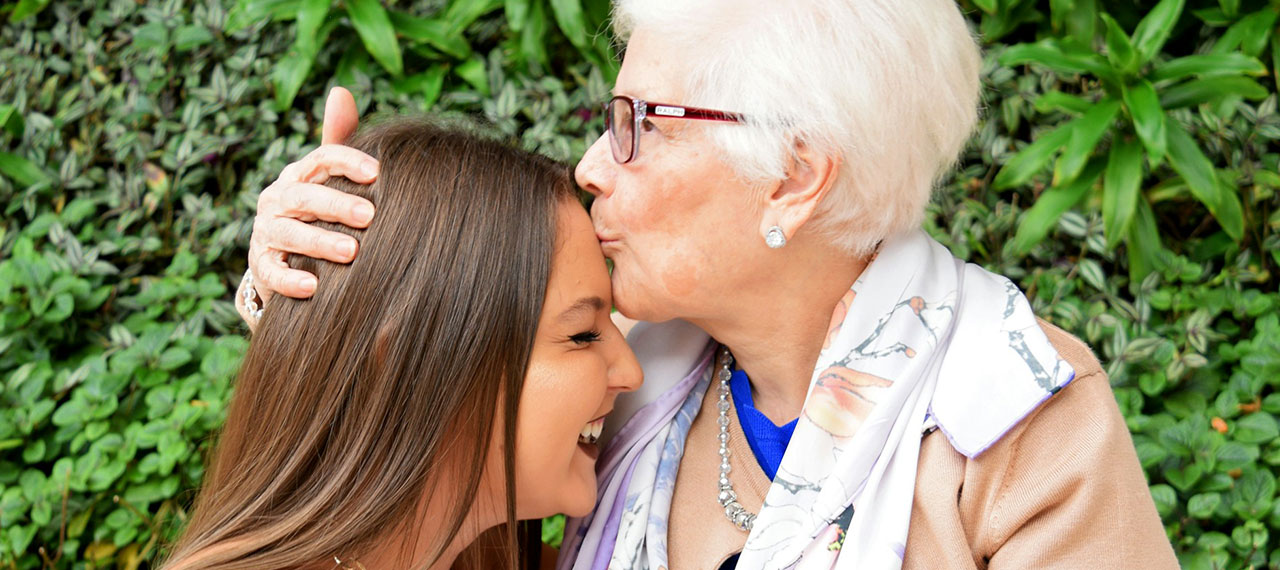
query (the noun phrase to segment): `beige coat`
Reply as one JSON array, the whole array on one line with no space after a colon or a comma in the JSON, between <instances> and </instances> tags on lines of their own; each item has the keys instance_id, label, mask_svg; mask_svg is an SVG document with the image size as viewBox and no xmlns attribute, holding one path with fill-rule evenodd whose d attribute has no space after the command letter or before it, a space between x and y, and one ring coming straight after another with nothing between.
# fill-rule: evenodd
<instances>
[{"instance_id":1,"label":"beige coat","mask_svg":"<svg viewBox=\"0 0 1280 570\"><path fill-rule=\"evenodd\" d=\"M904 565L905 569L1161 569L1178 567L1147 486L1128 431L1113 396L1107 377L1087 345L1065 332L1042 321L1048 339L1077 372L1075 380L1032 413L978 458L971 460L956 452L941 432L935 431L923 439ZM676 482L669 526L668 551L671 570L712 570L741 548L747 535L728 522L715 498L719 471L714 390L708 390L702 410L692 426ZM731 422L731 477L743 506L758 513L770 483L753 456L738 421Z\"/></svg>"}]
</instances>

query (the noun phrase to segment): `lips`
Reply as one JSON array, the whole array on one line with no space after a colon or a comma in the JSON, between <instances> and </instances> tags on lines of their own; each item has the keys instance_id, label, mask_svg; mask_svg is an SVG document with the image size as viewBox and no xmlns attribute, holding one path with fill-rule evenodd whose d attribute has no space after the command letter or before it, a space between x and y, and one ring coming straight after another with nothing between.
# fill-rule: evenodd
<instances>
[{"instance_id":1,"label":"lips","mask_svg":"<svg viewBox=\"0 0 1280 570\"><path fill-rule=\"evenodd\" d=\"M580 432L577 442L578 448L588 457L594 461L599 457L600 451L597 445L604 423L604 415L585 425Z\"/></svg>"},{"instance_id":2,"label":"lips","mask_svg":"<svg viewBox=\"0 0 1280 570\"><path fill-rule=\"evenodd\" d=\"M619 241L620 236L609 231L597 228L595 232L598 241L602 243Z\"/></svg>"},{"instance_id":3,"label":"lips","mask_svg":"<svg viewBox=\"0 0 1280 570\"><path fill-rule=\"evenodd\" d=\"M602 431L604 423L604 418L603 416L586 424L580 432L578 439L578 443L584 443L588 445L594 445L598 440Z\"/></svg>"}]
</instances>

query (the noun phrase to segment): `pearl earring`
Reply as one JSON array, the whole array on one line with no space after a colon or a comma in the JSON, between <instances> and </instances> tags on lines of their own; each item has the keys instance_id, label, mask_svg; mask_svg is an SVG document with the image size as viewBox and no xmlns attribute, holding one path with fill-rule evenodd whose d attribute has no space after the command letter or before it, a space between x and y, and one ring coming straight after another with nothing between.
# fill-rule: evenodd
<instances>
[{"instance_id":1,"label":"pearl earring","mask_svg":"<svg viewBox=\"0 0 1280 570\"><path fill-rule=\"evenodd\" d=\"M773 249L779 249L785 246L787 241L785 234L779 226L775 225L770 228L765 236L765 242L767 246Z\"/></svg>"}]
</instances>

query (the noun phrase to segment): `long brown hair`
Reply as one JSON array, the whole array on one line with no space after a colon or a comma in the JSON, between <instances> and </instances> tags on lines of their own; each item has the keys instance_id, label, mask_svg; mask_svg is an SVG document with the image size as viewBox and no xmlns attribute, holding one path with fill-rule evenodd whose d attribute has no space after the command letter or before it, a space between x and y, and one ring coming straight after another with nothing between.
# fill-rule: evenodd
<instances>
[{"instance_id":1,"label":"long brown hair","mask_svg":"<svg viewBox=\"0 0 1280 570\"><path fill-rule=\"evenodd\" d=\"M350 266L291 255L290 266L317 274L320 286L311 300L273 297L246 354L212 464L185 532L172 551L168 567L229 569L300 568L364 553L393 533L410 536L427 506L447 514L439 520L443 533L427 562L437 559L461 526L476 498L496 419L503 429L507 561L515 565L514 434L518 401L546 290L556 232L556 207L575 195L567 167L473 134L416 120L397 119L361 133L349 144L380 160L380 178L366 186L335 178L328 185L373 200L378 212L367 231L320 223L316 225L356 236L362 247Z\"/></svg>"}]
</instances>

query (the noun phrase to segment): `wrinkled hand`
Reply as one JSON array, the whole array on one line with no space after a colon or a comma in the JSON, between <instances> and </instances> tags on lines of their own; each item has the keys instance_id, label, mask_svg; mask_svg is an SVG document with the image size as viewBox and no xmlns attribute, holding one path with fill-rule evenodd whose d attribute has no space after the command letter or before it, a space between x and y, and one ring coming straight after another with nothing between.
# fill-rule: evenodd
<instances>
[{"instance_id":1,"label":"wrinkled hand","mask_svg":"<svg viewBox=\"0 0 1280 570\"><path fill-rule=\"evenodd\" d=\"M296 298L310 297L316 291L317 281L313 274L288 268L286 255L293 253L340 263L352 262L359 248L357 240L344 234L320 229L307 223L318 220L340 223L355 228L366 228L374 215L373 204L367 200L323 185L330 177L341 176L358 183L370 183L377 178L378 162L365 153L341 145L355 130L358 123L358 113L353 96L343 88L335 87L328 96L324 113L322 145L298 161L288 165L274 183L260 193L250 244L248 260L261 306L265 306L274 293ZM256 322L244 305L243 283L236 297L236 308L252 329Z\"/></svg>"}]
</instances>

